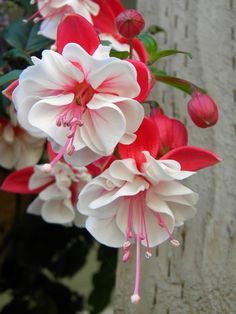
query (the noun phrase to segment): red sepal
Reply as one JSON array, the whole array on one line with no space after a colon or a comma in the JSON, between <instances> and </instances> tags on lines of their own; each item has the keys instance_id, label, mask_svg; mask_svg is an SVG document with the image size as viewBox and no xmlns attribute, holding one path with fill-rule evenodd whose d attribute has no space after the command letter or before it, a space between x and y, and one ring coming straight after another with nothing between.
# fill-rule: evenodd
<instances>
[{"instance_id":1,"label":"red sepal","mask_svg":"<svg viewBox=\"0 0 236 314\"><path fill-rule=\"evenodd\" d=\"M115 17L125 9L119 0L108 1L106 0L94 0L100 7L99 14L96 16L92 16L94 26L99 33L105 33L109 34L118 32L117 31L115 25Z\"/></svg>"},{"instance_id":2,"label":"red sepal","mask_svg":"<svg viewBox=\"0 0 236 314\"><path fill-rule=\"evenodd\" d=\"M157 128L155 124L152 119L148 117L144 117L144 119L139 128L136 132L137 137L135 141L129 145L118 144L118 151L121 159L131 158L135 159L137 165L140 170L142 165L146 160L146 159L142 152L144 151L148 151L152 157L156 157L158 153L160 145L159 140L159 133Z\"/></svg>"},{"instance_id":3,"label":"red sepal","mask_svg":"<svg viewBox=\"0 0 236 314\"><path fill-rule=\"evenodd\" d=\"M82 48L92 55L100 44L100 40L93 26L83 17L79 15L75 14L71 14L66 16L60 24L59 24L57 32L57 48L59 53L62 53L63 49L67 43L75 43L79 44Z\"/></svg>"},{"instance_id":4,"label":"red sepal","mask_svg":"<svg viewBox=\"0 0 236 314\"><path fill-rule=\"evenodd\" d=\"M6 89L2 91L2 94L10 100L12 100L12 96L13 92L15 89L19 84L19 79L15 80L9 85L8 86Z\"/></svg>"},{"instance_id":5,"label":"red sepal","mask_svg":"<svg viewBox=\"0 0 236 314\"><path fill-rule=\"evenodd\" d=\"M1 187L1 190L8 192L16 193L21 194L35 194L39 193L42 189L43 188L32 190L30 190L28 186L29 180L31 176L32 176L34 172L34 168L32 167L27 167L11 173L4 181Z\"/></svg>"},{"instance_id":6,"label":"red sepal","mask_svg":"<svg viewBox=\"0 0 236 314\"><path fill-rule=\"evenodd\" d=\"M208 167L212 166L221 161L220 157L214 153L208 150L203 149L198 147L188 146L183 146L177 148L170 151L166 154L161 157L160 160L165 159L170 159L175 160L179 162L182 170L191 171L195 171Z\"/></svg>"},{"instance_id":7,"label":"red sepal","mask_svg":"<svg viewBox=\"0 0 236 314\"><path fill-rule=\"evenodd\" d=\"M140 92L138 96L134 99L140 102L144 101L147 97L149 95L150 89L150 73L148 68L143 62L132 59L128 59L127 61L131 63L135 67L137 74L137 80L140 87Z\"/></svg>"}]
</instances>

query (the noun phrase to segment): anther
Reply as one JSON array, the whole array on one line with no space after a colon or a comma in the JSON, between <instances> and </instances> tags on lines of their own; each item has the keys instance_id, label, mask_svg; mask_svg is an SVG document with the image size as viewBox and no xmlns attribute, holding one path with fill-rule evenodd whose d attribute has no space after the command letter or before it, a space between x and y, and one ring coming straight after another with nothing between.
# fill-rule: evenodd
<instances>
[{"instance_id":1,"label":"anther","mask_svg":"<svg viewBox=\"0 0 236 314\"><path fill-rule=\"evenodd\" d=\"M136 304L138 304L140 300L140 296L137 294L133 294L131 297L131 303Z\"/></svg>"},{"instance_id":2,"label":"anther","mask_svg":"<svg viewBox=\"0 0 236 314\"><path fill-rule=\"evenodd\" d=\"M124 241L123 248L125 250L127 249L130 248L131 244L130 241L126 241L125 243Z\"/></svg>"},{"instance_id":3,"label":"anther","mask_svg":"<svg viewBox=\"0 0 236 314\"><path fill-rule=\"evenodd\" d=\"M145 256L147 259L151 258L152 255L150 251L146 251Z\"/></svg>"},{"instance_id":4,"label":"anther","mask_svg":"<svg viewBox=\"0 0 236 314\"><path fill-rule=\"evenodd\" d=\"M52 167L49 163L45 163L42 167L42 169L41 167L42 172L46 173L50 173L52 169Z\"/></svg>"},{"instance_id":5,"label":"anther","mask_svg":"<svg viewBox=\"0 0 236 314\"><path fill-rule=\"evenodd\" d=\"M178 240L174 239L173 239L169 242L171 242L171 244L178 247L180 244L180 242Z\"/></svg>"},{"instance_id":6,"label":"anther","mask_svg":"<svg viewBox=\"0 0 236 314\"><path fill-rule=\"evenodd\" d=\"M129 250L125 252L122 258L122 261L125 263L129 260L130 256L130 251Z\"/></svg>"},{"instance_id":7,"label":"anther","mask_svg":"<svg viewBox=\"0 0 236 314\"><path fill-rule=\"evenodd\" d=\"M36 23L40 21L40 18L39 17L35 17L33 20L34 23Z\"/></svg>"}]
</instances>

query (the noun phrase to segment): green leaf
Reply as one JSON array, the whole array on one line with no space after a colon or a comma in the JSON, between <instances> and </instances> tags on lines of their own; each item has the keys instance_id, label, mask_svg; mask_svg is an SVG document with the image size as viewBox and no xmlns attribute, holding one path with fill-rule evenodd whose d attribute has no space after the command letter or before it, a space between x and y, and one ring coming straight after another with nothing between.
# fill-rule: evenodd
<instances>
[{"instance_id":1,"label":"green leaf","mask_svg":"<svg viewBox=\"0 0 236 314\"><path fill-rule=\"evenodd\" d=\"M129 56L129 52L127 51L117 51L112 49L110 52L110 57L115 57L121 59L127 59Z\"/></svg>"},{"instance_id":2,"label":"green leaf","mask_svg":"<svg viewBox=\"0 0 236 314\"><path fill-rule=\"evenodd\" d=\"M165 32L165 30L161 27L157 25L151 25L147 30L147 32L153 35L154 35L160 32Z\"/></svg>"},{"instance_id":3,"label":"green leaf","mask_svg":"<svg viewBox=\"0 0 236 314\"><path fill-rule=\"evenodd\" d=\"M0 86L3 86L9 84L13 81L19 78L20 74L21 74L22 70L14 70L10 72L1 76L0 77Z\"/></svg>"},{"instance_id":4,"label":"green leaf","mask_svg":"<svg viewBox=\"0 0 236 314\"><path fill-rule=\"evenodd\" d=\"M193 89L197 89L203 92L204 94L207 91L190 82L186 80L175 77L164 75L160 75L160 71L153 67L150 67L150 69L155 77L157 82L161 82L165 84L169 85L178 89L190 95L192 95Z\"/></svg>"},{"instance_id":5,"label":"green leaf","mask_svg":"<svg viewBox=\"0 0 236 314\"><path fill-rule=\"evenodd\" d=\"M39 29L39 24L25 23L21 20L11 24L8 29L4 32L4 37L8 44L15 48L25 51L28 53L32 53L43 49L49 47L52 42L52 41L44 37L37 34Z\"/></svg>"},{"instance_id":6,"label":"green leaf","mask_svg":"<svg viewBox=\"0 0 236 314\"><path fill-rule=\"evenodd\" d=\"M31 60L30 55L23 51L24 50L19 50L18 48L14 48L8 51L4 54L4 58L9 59L22 59L29 63L30 64L31 64Z\"/></svg>"},{"instance_id":7,"label":"green leaf","mask_svg":"<svg viewBox=\"0 0 236 314\"><path fill-rule=\"evenodd\" d=\"M188 56L188 57L192 59L192 57L191 53L183 51L172 49L173 50L168 50L158 51L155 55L152 61L152 63L153 63L162 58L165 57L172 55L180 54L184 54Z\"/></svg>"},{"instance_id":8,"label":"green leaf","mask_svg":"<svg viewBox=\"0 0 236 314\"><path fill-rule=\"evenodd\" d=\"M158 46L155 39L150 34L146 33L143 33L138 36L139 38L142 42L144 46L148 53L149 57L149 63L153 63L153 61L151 60L155 59L156 55L158 51Z\"/></svg>"},{"instance_id":9,"label":"green leaf","mask_svg":"<svg viewBox=\"0 0 236 314\"><path fill-rule=\"evenodd\" d=\"M39 28L39 24L35 24L31 29L25 48L28 53L33 53L37 51L44 50L42 49L49 48L53 43L53 41L43 36L39 35L38 34Z\"/></svg>"}]
</instances>

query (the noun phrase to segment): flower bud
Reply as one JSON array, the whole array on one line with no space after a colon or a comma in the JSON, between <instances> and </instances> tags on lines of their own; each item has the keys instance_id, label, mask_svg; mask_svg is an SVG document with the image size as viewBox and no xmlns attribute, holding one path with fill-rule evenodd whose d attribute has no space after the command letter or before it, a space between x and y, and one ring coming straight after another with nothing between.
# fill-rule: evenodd
<instances>
[{"instance_id":1,"label":"flower bud","mask_svg":"<svg viewBox=\"0 0 236 314\"><path fill-rule=\"evenodd\" d=\"M140 13L133 9L129 9L122 12L116 17L116 26L119 33L121 35L126 38L130 39L140 34L145 24L143 17Z\"/></svg>"},{"instance_id":2,"label":"flower bud","mask_svg":"<svg viewBox=\"0 0 236 314\"><path fill-rule=\"evenodd\" d=\"M210 127L216 124L218 120L218 110L217 106L211 97L198 91L194 91L192 98L188 103L188 111L190 116L192 120L197 126L201 128L205 128Z\"/></svg>"}]
</instances>

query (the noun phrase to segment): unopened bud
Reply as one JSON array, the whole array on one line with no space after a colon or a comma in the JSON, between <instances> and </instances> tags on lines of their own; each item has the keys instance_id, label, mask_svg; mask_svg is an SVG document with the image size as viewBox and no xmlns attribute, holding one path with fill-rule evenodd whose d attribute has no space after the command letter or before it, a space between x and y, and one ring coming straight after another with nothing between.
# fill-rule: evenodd
<instances>
[{"instance_id":1,"label":"unopened bud","mask_svg":"<svg viewBox=\"0 0 236 314\"><path fill-rule=\"evenodd\" d=\"M205 128L210 127L216 124L218 120L218 110L217 106L212 98L206 94L202 94L202 93L198 91L194 91L192 98L188 103L188 111L190 116L192 120L197 126L201 128Z\"/></svg>"},{"instance_id":2,"label":"unopened bud","mask_svg":"<svg viewBox=\"0 0 236 314\"><path fill-rule=\"evenodd\" d=\"M116 26L118 31L120 35L124 36L126 38L130 39L140 34L143 29L145 25L145 23L143 17L140 13L133 9L129 9L122 12L116 17Z\"/></svg>"}]
</instances>

